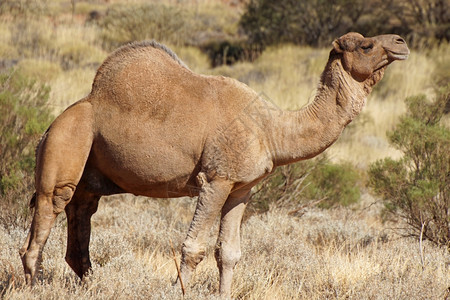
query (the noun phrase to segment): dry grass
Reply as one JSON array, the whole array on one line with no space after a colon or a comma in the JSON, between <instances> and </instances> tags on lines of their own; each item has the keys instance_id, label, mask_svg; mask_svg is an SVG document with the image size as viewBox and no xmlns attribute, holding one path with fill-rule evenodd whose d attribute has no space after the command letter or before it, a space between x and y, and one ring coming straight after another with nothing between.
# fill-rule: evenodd
<instances>
[{"instance_id":1,"label":"dry grass","mask_svg":"<svg viewBox=\"0 0 450 300\"><path fill-rule=\"evenodd\" d=\"M448 252L425 242L425 263L422 269L418 242L408 239L399 239L389 233L379 221L374 207L370 209L342 209L327 211L312 209L306 212L302 217L288 216L287 211L274 208L264 215L253 215L242 224L242 239L243 257L236 269L233 285L233 298L242 299L443 299L444 292L450 285ZM125 196L104 199L93 219L93 232L91 242L92 273L81 283L64 261L66 242L66 220L61 217L52 232L44 252L42 282L30 289L24 286L23 273L17 251L26 234L23 228L0 227L0 255L4 268L0 272L0 290L3 299L106 299L181 299L180 287L171 285L176 278L176 270L171 255L170 240L178 250L184 238L193 212L195 202L189 199L156 200ZM218 295L218 274L212 252L217 231L217 225L212 231L207 256L197 269L186 299L212 299Z\"/></svg>"}]
</instances>

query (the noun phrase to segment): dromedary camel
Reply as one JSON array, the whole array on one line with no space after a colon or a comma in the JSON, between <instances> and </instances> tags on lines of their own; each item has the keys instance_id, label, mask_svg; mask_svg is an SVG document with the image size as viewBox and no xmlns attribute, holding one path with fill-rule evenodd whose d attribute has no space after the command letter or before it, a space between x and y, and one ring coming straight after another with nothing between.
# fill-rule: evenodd
<instances>
[{"instance_id":1,"label":"dromedary camel","mask_svg":"<svg viewBox=\"0 0 450 300\"><path fill-rule=\"evenodd\" d=\"M334 41L314 102L299 111L282 111L263 99L254 91L244 84L229 78L196 74L183 64L171 50L155 42L132 43L120 48L107 58L97 72L89 95L66 109L52 124L42 138L37 149L36 192L30 204L36 206L29 234L20 252L27 282L32 284L39 269L42 251L57 215L65 210L68 222L68 237L66 261L78 276L82 277L90 269L89 246L91 228L90 219L97 209L100 196L121 193L160 197L199 196L193 219L182 247L181 278L185 285L189 282L192 272L204 257L207 236L216 217L221 211L221 220L215 255L220 274L220 294L229 298L234 267L240 258L240 222L249 198L251 188L274 170L278 166L314 157L335 142L344 128L361 110L374 84L381 80L386 68L393 60L405 60L410 52L404 40L396 35L383 35L367 38L357 33L348 33Z\"/></svg>"}]
</instances>

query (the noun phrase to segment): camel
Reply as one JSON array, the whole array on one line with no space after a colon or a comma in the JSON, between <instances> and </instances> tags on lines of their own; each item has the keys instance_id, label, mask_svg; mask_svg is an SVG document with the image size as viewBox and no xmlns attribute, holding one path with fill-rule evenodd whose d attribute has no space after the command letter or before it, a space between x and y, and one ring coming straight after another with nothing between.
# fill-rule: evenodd
<instances>
[{"instance_id":1,"label":"camel","mask_svg":"<svg viewBox=\"0 0 450 300\"><path fill-rule=\"evenodd\" d=\"M180 278L186 287L192 274L205 255L207 238L216 217L220 214L220 224L215 253L220 278L219 293L229 299L234 267L241 257L240 238L240 223L254 186L279 166L314 157L334 143L343 130L360 112L374 85L382 79L386 67L393 61L406 59L410 52L403 38L396 35L382 35L368 38L353 32L344 35L334 41L313 102L298 111L282 111L244 84L231 78L195 74L168 48L154 41L136 42L123 46L111 54L99 68L93 82L90 94L72 105L59 115L44 134L38 146L35 179L36 191L30 203L35 209L29 233L20 252L27 283L32 284L39 270L43 249L57 215L65 210L68 224L68 236L66 262L81 279L90 270L89 245L91 229L90 218L96 212L100 196L124 193L162 198L188 196L198 196L195 212L185 240L181 248Z\"/></svg>"}]
</instances>

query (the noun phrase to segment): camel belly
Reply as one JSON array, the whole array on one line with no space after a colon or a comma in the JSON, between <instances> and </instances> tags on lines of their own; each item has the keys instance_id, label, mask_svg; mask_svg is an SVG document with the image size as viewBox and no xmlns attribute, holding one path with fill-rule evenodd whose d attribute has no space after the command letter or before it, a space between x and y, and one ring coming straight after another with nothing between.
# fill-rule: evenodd
<instances>
[{"instance_id":1,"label":"camel belly","mask_svg":"<svg viewBox=\"0 0 450 300\"><path fill-rule=\"evenodd\" d=\"M194 196L197 190L195 178L200 169L199 163L203 148L202 135L189 135L186 131L186 127L182 124L174 125L156 124L156 121L148 121L144 124L142 120L124 119L124 126L114 126L114 121L120 123L120 118L112 118L110 122L105 121L94 139L91 155L92 164L103 174L125 191L135 194L156 197L174 197L188 195Z\"/></svg>"},{"instance_id":2,"label":"camel belly","mask_svg":"<svg viewBox=\"0 0 450 300\"><path fill-rule=\"evenodd\" d=\"M118 144L107 143L103 141L95 141L93 147L91 155L91 164L98 170L118 186L126 192L141 195L156 197L174 197L188 195L194 195L196 188L195 177L198 172L197 167L198 163L192 158L176 151L170 147L161 147L154 149L151 147L141 147L137 146L132 152Z\"/></svg>"}]
</instances>

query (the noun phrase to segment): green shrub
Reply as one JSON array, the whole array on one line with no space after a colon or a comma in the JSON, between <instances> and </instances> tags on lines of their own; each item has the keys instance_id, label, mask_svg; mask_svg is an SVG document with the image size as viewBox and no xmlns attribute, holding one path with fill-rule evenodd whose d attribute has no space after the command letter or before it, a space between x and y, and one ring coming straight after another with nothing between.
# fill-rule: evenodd
<instances>
[{"instance_id":1,"label":"green shrub","mask_svg":"<svg viewBox=\"0 0 450 300\"><path fill-rule=\"evenodd\" d=\"M360 190L358 186L359 175L352 165L348 163L333 164L333 163L328 162L318 166L317 168L313 169L310 175L305 182L306 187L305 188L304 197L311 199L324 199L319 205L324 208L330 208L338 205L347 206L357 202L360 197Z\"/></svg>"},{"instance_id":2,"label":"green shrub","mask_svg":"<svg viewBox=\"0 0 450 300\"><path fill-rule=\"evenodd\" d=\"M449 213L450 203L450 130L441 124L441 120L450 101L450 84L447 87L439 90L437 96L434 101L430 101L424 96L411 97L407 99L408 113L401 118L400 122L393 131L389 133L389 140L392 145L403 152L403 157L397 161L389 158L375 162L369 169L370 183L377 195L382 197L385 202L386 212L391 215L399 217L406 221L409 226L402 234L419 237L423 233L423 237L437 244L450 246L450 217Z\"/></svg>"},{"instance_id":3,"label":"green shrub","mask_svg":"<svg viewBox=\"0 0 450 300\"><path fill-rule=\"evenodd\" d=\"M303 182L315 166L315 162L310 160L289 165L279 167L267 178L255 187L252 195L250 205L248 210L261 213L268 211L271 205L282 206L294 206L299 203L299 195L303 190Z\"/></svg>"},{"instance_id":4,"label":"green shrub","mask_svg":"<svg viewBox=\"0 0 450 300\"><path fill-rule=\"evenodd\" d=\"M296 207L301 203L314 201L320 203L319 206L323 208L330 208L341 205L346 206L358 201L360 197L359 180L359 176L355 169L348 163L342 163L336 164L329 161L324 155L320 157L312 160L307 160L277 168L273 174L257 186L255 194L252 196L251 207L254 211L263 212L268 210L272 204L279 206Z\"/></svg>"},{"instance_id":5,"label":"green shrub","mask_svg":"<svg viewBox=\"0 0 450 300\"><path fill-rule=\"evenodd\" d=\"M46 105L50 89L44 85L38 84L17 72L12 72L7 74L0 74L0 125L2 133L0 137L0 186L0 221L8 221L21 219L19 212L27 213L28 201L32 191L35 160L34 148L40 136L50 124L51 116Z\"/></svg>"}]
</instances>

